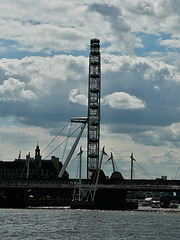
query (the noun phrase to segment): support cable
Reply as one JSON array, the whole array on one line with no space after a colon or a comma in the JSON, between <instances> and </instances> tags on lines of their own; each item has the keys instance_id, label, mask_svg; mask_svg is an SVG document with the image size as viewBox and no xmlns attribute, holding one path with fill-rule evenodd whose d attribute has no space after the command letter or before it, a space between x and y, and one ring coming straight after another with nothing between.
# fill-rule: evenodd
<instances>
[{"instance_id":1,"label":"support cable","mask_svg":"<svg viewBox=\"0 0 180 240\"><path fill-rule=\"evenodd\" d=\"M54 143L53 142L62 132L69 124L71 122L68 122L62 130L55 136L52 140L41 152L41 154L52 144L50 143Z\"/></svg>"},{"instance_id":2,"label":"support cable","mask_svg":"<svg viewBox=\"0 0 180 240\"><path fill-rule=\"evenodd\" d=\"M139 169L141 172L141 173L143 176L152 178L152 176L142 167L140 163L136 162L138 161L136 159L135 165L139 167ZM135 167L135 169L137 173L137 169Z\"/></svg>"},{"instance_id":3,"label":"support cable","mask_svg":"<svg viewBox=\"0 0 180 240\"><path fill-rule=\"evenodd\" d=\"M67 147L68 140L70 135L72 124L72 122L71 122L69 130L67 139L64 149L62 157L62 161L63 161L65 152Z\"/></svg>"},{"instance_id":4,"label":"support cable","mask_svg":"<svg viewBox=\"0 0 180 240\"><path fill-rule=\"evenodd\" d=\"M73 174L75 174L71 176L74 176L72 178L78 179L78 173L79 163L77 164L76 165L78 158L76 155L74 158L72 158L67 168L68 173L71 173L73 170Z\"/></svg>"},{"instance_id":5,"label":"support cable","mask_svg":"<svg viewBox=\"0 0 180 240\"><path fill-rule=\"evenodd\" d=\"M80 126L71 133L69 137L65 138L58 146L47 155L44 159L46 159L56 150L67 140L67 138L71 137L75 132L83 126L83 124L80 125Z\"/></svg>"},{"instance_id":6,"label":"support cable","mask_svg":"<svg viewBox=\"0 0 180 240\"><path fill-rule=\"evenodd\" d=\"M176 174L174 178L174 180L178 180L179 176L178 173L179 175L180 168L180 166L177 170Z\"/></svg>"}]
</instances>

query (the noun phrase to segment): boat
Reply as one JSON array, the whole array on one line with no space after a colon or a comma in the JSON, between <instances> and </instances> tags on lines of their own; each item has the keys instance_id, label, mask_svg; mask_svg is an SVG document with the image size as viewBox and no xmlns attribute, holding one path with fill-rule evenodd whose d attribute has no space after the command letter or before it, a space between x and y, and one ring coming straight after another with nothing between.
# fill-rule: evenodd
<instances>
[{"instance_id":1,"label":"boat","mask_svg":"<svg viewBox=\"0 0 180 240\"><path fill-rule=\"evenodd\" d=\"M152 197L148 197L147 198L146 197L142 203L142 206L151 206Z\"/></svg>"},{"instance_id":2,"label":"boat","mask_svg":"<svg viewBox=\"0 0 180 240\"><path fill-rule=\"evenodd\" d=\"M161 206L161 202L158 200L152 200L151 203L151 207L154 208L160 208Z\"/></svg>"},{"instance_id":3,"label":"boat","mask_svg":"<svg viewBox=\"0 0 180 240\"><path fill-rule=\"evenodd\" d=\"M170 200L169 208L178 208L179 202L176 200L172 200L171 202Z\"/></svg>"}]
</instances>

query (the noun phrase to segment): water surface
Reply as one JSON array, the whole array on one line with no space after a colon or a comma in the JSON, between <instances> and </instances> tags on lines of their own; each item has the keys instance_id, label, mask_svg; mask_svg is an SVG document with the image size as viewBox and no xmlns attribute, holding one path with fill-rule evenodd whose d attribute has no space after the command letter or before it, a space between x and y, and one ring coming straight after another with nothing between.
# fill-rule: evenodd
<instances>
[{"instance_id":1,"label":"water surface","mask_svg":"<svg viewBox=\"0 0 180 240\"><path fill-rule=\"evenodd\" d=\"M140 211L109 211L87 210L56 209L55 209L0 209L0 239L7 240L47 240L53 239L74 240L78 239L85 240L98 240L129 239L136 240L146 239L153 240L157 239L162 240L175 240L179 239L180 233L180 212L178 211Z\"/></svg>"}]
</instances>

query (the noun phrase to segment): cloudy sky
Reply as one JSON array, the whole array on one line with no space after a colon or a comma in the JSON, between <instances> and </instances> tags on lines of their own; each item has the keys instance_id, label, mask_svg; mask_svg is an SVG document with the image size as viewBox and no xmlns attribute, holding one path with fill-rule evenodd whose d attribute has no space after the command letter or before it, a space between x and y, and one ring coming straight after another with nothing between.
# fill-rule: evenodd
<instances>
[{"instance_id":1,"label":"cloudy sky","mask_svg":"<svg viewBox=\"0 0 180 240\"><path fill-rule=\"evenodd\" d=\"M71 117L82 117L87 116L87 94L89 43L91 38L99 38L101 43L101 69L102 73L101 106L101 147L105 146L106 151L109 155L113 151L114 158L119 169L125 177L130 177L130 155L132 151L137 161L135 175L139 178L143 167L151 177L159 177L165 175L170 179L174 178L180 163L180 72L180 27L180 0L158 0L154 1L146 0L70 0L32 1L20 0L0 0L1 9L0 14L0 160L14 160L18 155L21 148L23 158L29 151L33 157L35 146L39 141L40 149L44 149L57 133L69 122ZM52 154L61 157L64 148ZM85 134L81 143L86 153ZM64 139L65 133L54 144L59 144ZM53 148L43 153L44 158ZM104 163L104 168L111 167L109 163Z\"/></svg>"}]
</instances>

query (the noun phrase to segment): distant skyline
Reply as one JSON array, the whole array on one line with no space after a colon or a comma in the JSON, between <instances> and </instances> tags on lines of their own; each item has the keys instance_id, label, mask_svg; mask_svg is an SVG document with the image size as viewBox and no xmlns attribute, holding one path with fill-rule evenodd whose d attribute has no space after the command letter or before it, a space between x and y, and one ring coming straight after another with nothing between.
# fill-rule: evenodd
<instances>
[{"instance_id":1,"label":"distant skyline","mask_svg":"<svg viewBox=\"0 0 180 240\"><path fill-rule=\"evenodd\" d=\"M60 0L44 1L2 0L0 18L0 160L14 160L22 150L22 158L30 152L33 157L37 141L42 151L58 132L69 122L71 117L87 117L87 100L89 53L90 38L99 38L101 46L101 87L101 149L104 145L107 154L113 153L116 164L124 177L130 177L130 156L132 151L139 165L135 163L137 169L142 167L154 178L167 175L169 179L174 178L180 163L180 58L179 54L180 48L180 1L160 0L155 1L145 0L110 0L100 1L74 0L66 1ZM86 153L86 146L85 133L80 143ZM52 154L62 159L63 148ZM102 164L108 174L107 167L110 163ZM63 136L57 140L57 145L65 138ZM141 177L140 173L136 171L136 178ZM72 141L66 146L68 150ZM43 153L43 157L46 157L48 153Z\"/></svg>"}]
</instances>

